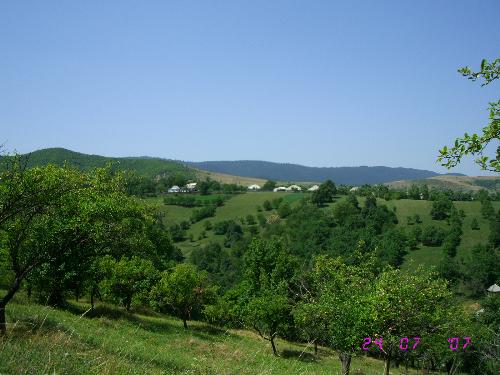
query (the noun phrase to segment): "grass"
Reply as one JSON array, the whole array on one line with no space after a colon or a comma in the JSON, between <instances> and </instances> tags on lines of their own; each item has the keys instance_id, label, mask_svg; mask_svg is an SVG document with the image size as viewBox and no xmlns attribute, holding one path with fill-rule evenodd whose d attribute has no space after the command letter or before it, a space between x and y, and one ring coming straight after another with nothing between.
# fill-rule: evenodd
<instances>
[{"instance_id":1,"label":"grass","mask_svg":"<svg viewBox=\"0 0 500 375\"><path fill-rule=\"evenodd\" d=\"M317 357L310 346L278 340L277 344L281 357L274 357L268 343L252 332L243 330L224 330L199 322L190 322L188 331L184 330L180 320L150 312L128 313L121 309L105 305L99 305L92 317L88 311L88 304L72 302L67 310L59 310L35 304L29 304L24 295L20 294L8 305L7 316L10 323L8 336L0 337L0 374L50 373L79 374L245 374L251 375L262 374L305 374L328 375L341 373L336 353L321 347ZM382 374L383 363L375 358L361 356L353 359L351 367L353 374ZM395 368L391 374L403 374L403 368ZM416 373L413 369L410 374Z\"/></svg>"},{"instance_id":2,"label":"grass","mask_svg":"<svg viewBox=\"0 0 500 375\"><path fill-rule=\"evenodd\" d=\"M205 219L192 225L189 231L194 237L192 242L188 239L178 244L185 255L189 255L193 248L205 245L212 241L218 242L222 244L224 236L214 235L212 231L206 231L206 238L200 238L200 234L204 231L204 222L209 221L215 223L219 221L231 219L241 222L248 214L258 215L257 206L262 206L264 201L281 197L293 205L307 195L302 193L248 192L250 193L236 194L225 202L224 206L217 208L215 217ZM396 200L386 201L378 198L378 205L387 205L391 211L395 206L399 223L398 227L409 229L418 225L422 227L431 224L448 230L449 226L445 220L437 221L431 218L430 213L432 202L423 200ZM458 258L465 257L474 245L487 242L489 234L489 222L482 217L480 210L481 206L480 202L454 202L457 209L464 210L466 216L463 222L463 231L462 240L457 253ZM409 268L421 264L428 266L436 266L443 257L442 247L431 247L420 245L418 249L410 251L405 260L403 268ZM149 203L159 205L165 214L167 223L177 223L190 219L192 208L188 208L163 204L163 198L146 198ZM416 214L420 216L422 223L418 224L408 225L407 218ZM327 205L324 209L329 210L336 204L346 199L346 196L337 196L335 202ZM480 230L471 230L471 222L473 218L477 218ZM491 202L496 210L500 209L500 202ZM274 211L260 211L263 215L267 216L274 212ZM364 203L364 198L358 198L361 207Z\"/></svg>"},{"instance_id":3,"label":"grass","mask_svg":"<svg viewBox=\"0 0 500 375\"><path fill-rule=\"evenodd\" d=\"M261 212L266 217L276 211L258 211L257 207L262 206L263 202L267 200L271 201L277 198L283 198L284 201L289 202L292 206L307 195L302 193L275 192L247 192L249 193L235 194L220 207L217 208L215 217L205 219L193 224L187 233L193 236L194 241L192 242L188 239L177 244L182 250L184 255L188 256L194 248L200 247L212 242L216 242L223 243L224 236L220 235L216 235L211 231L206 231L206 238L199 238L204 230L204 226L207 221L214 223L225 220L236 220L240 225L249 214L255 217ZM189 208L170 205L164 205L162 197L145 198L151 204L159 206L165 215L165 219L167 224L179 223L185 220L189 221L193 208ZM207 195L207 200L216 195Z\"/></svg>"}]
</instances>

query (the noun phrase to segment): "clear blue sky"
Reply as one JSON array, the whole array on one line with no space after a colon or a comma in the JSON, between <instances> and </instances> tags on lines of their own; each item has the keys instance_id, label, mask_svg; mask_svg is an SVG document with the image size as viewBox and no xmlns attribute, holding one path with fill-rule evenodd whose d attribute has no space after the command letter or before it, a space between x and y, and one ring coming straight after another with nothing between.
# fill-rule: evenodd
<instances>
[{"instance_id":1,"label":"clear blue sky","mask_svg":"<svg viewBox=\"0 0 500 375\"><path fill-rule=\"evenodd\" d=\"M500 97L500 83L484 88L461 77L456 71L462 65L478 66L482 58L500 57L500 1L313 1L207 1L3 1L0 5L0 141L11 151L27 152L42 148L59 146L82 152L115 156L146 155L185 160L220 160L253 159L297 163L313 166L342 166L375 165L400 166L444 171L435 161L438 149L466 131L477 131L487 123L487 102ZM481 172L471 161L453 171L476 175Z\"/></svg>"}]
</instances>

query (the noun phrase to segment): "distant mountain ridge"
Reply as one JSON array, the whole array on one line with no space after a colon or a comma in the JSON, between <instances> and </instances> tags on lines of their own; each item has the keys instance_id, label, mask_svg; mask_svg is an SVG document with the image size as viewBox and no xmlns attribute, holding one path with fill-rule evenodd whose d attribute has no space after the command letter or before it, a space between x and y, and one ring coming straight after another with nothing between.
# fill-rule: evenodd
<instances>
[{"instance_id":1,"label":"distant mountain ridge","mask_svg":"<svg viewBox=\"0 0 500 375\"><path fill-rule=\"evenodd\" d=\"M188 178L195 178L196 172L182 163L176 161L152 157L110 157L86 154L77 152L62 148L46 148L22 155L27 161L27 167L42 166L52 164L61 166L66 163L71 166L83 170L89 170L94 168L103 167L110 163L113 170L129 170L146 177L152 177L162 175L182 175Z\"/></svg>"},{"instance_id":2,"label":"distant mountain ridge","mask_svg":"<svg viewBox=\"0 0 500 375\"><path fill-rule=\"evenodd\" d=\"M382 166L338 167L309 167L296 164L282 163L278 163L263 161L242 160L240 161L220 161L186 162L187 165L212 172L229 174L248 177L286 181L320 182L330 179L339 184L355 185L384 183L401 180L412 180L423 179L443 175L432 171L401 167L395 168ZM461 174L449 174L447 175L464 176Z\"/></svg>"}]
</instances>

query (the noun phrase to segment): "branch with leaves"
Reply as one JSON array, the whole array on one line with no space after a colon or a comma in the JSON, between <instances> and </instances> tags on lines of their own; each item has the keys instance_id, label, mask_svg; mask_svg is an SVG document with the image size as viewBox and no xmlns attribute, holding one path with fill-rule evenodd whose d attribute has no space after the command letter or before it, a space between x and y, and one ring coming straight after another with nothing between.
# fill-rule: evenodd
<instances>
[{"instance_id":1,"label":"branch with leaves","mask_svg":"<svg viewBox=\"0 0 500 375\"><path fill-rule=\"evenodd\" d=\"M500 134L500 99L498 102L489 102L489 124L482 129L482 134L471 134L465 133L463 137L456 139L454 145L449 148L445 145L439 152L438 161L444 166L449 169L459 164L463 156L471 155L476 157L475 162L480 165L481 169L496 172L500 172L500 145L497 145L496 152L496 157L491 157L484 155L484 151L487 145L493 142L498 142ZM469 67L465 67L458 70L461 74L474 82L481 78L484 82L480 85L484 87L500 77L500 57L490 63L485 58L482 62L480 71L474 72Z\"/></svg>"}]
</instances>

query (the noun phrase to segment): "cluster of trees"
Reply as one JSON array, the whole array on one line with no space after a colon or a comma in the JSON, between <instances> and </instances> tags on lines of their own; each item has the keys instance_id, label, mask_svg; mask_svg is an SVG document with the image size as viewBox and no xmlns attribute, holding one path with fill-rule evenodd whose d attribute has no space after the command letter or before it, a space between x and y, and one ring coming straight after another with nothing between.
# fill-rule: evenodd
<instances>
[{"instance_id":1,"label":"cluster of trees","mask_svg":"<svg viewBox=\"0 0 500 375\"><path fill-rule=\"evenodd\" d=\"M127 282L127 278L140 278L153 267L158 270L167 270L173 263L183 260L180 251L173 246L171 239L158 214L127 195L123 175L112 173L109 168L99 169L86 173L66 167L49 166L41 168L26 169L20 158L8 160L9 164L1 175L0 192L0 249L3 269L9 270L7 292L0 300L0 330L6 331L5 308L24 282L30 293L35 293L40 300L56 305L62 304L69 293L79 296L88 292L92 301L100 287L119 298L129 307L132 299L124 284L135 291L141 287Z\"/></svg>"},{"instance_id":2,"label":"cluster of trees","mask_svg":"<svg viewBox=\"0 0 500 375\"><path fill-rule=\"evenodd\" d=\"M171 194L164 197L163 201L165 205L176 205L184 207L189 207L210 206L210 205L218 207L222 206L227 199L229 199L229 195L219 195L211 197L202 198L198 196L189 194Z\"/></svg>"}]
</instances>

